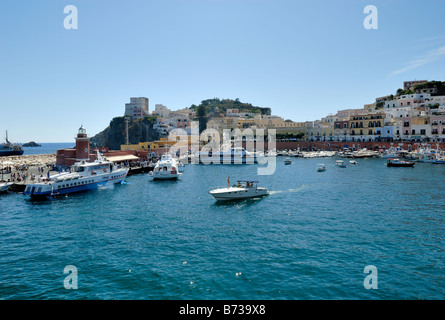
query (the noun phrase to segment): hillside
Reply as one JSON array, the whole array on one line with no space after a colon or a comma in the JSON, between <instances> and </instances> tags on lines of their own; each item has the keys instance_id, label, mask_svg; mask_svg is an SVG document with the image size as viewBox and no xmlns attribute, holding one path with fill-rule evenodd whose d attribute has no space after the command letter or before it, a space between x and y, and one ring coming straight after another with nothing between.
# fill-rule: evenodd
<instances>
[{"instance_id":1,"label":"hillside","mask_svg":"<svg viewBox=\"0 0 445 320\"><path fill-rule=\"evenodd\" d=\"M228 108L229 109L239 109L240 112L260 113L264 115L271 115L271 109L267 107L263 107L253 106L252 104L240 102L239 99L231 100L233 99L224 99L214 98L201 101L201 105L193 105L189 108L197 112L199 107L205 107L206 112L206 116L209 117L221 114L225 115Z\"/></svg>"},{"instance_id":2,"label":"hillside","mask_svg":"<svg viewBox=\"0 0 445 320\"><path fill-rule=\"evenodd\" d=\"M435 93L431 95L434 96L445 95L445 82L443 81L428 81L428 82L421 84L416 85L414 88L415 91L425 89L430 89L434 88L438 91Z\"/></svg>"},{"instance_id":3,"label":"hillside","mask_svg":"<svg viewBox=\"0 0 445 320\"><path fill-rule=\"evenodd\" d=\"M121 145L126 143L126 132L125 117L114 117L111 121L108 127L90 139L91 145L94 147L107 147L111 150L119 150ZM159 135L157 131L152 129L156 119L155 116L134 119L129 122L129 144L136 144L145 141L153 141L159 139Z\"/></svg>"},{"instance_id":4,"label":"hillside","mask_svg":"<svg viewBox=\"0 0 445 320\"><path fill-rule=\"evenodd\" d=\"M196 112L196 118L195 120L199 121L199 133L206 129L206 124L209 119L215 116L226 115L227 109L237 109L241 112L258 113L258 114L269 115L271 114L271 109L267 107L263 107L253 106L252 104L240 102L238 98L234 100L228 99L224 99L214 98L201 101L201 105L193 105L189 108Z\"/></svg>"}]
</instances>

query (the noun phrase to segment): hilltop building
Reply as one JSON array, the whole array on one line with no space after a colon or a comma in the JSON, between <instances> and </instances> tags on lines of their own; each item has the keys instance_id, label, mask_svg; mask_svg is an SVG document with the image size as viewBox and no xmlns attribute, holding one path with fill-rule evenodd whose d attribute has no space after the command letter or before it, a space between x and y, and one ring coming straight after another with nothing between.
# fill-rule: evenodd
<instances>
[{"instance_id":1,"label":"hilltop building","mask_svg":"<svg viewBox=\"0 0 445 320\"><path fill-rule=\"evenodd\" d=\"M404 91L405 90L413 90L414 86L420 84L422 84L428 82L428 80L415 80L413 81L405 81L403 84Z\"/></svg>"},{"instance_id":2,"label":"hilltop building","mask_svg":"<svg viewBox=\"0 0 445 320\"><path fill-rule=\"evenodd\" d=\"M148 98L142 97L131 97L130 99L130 103L126 103L125 106L125 111L124 116L129 116L133 118L139 118L150 115L149 114L149 102Z\"/></svg>"}]
</instances>

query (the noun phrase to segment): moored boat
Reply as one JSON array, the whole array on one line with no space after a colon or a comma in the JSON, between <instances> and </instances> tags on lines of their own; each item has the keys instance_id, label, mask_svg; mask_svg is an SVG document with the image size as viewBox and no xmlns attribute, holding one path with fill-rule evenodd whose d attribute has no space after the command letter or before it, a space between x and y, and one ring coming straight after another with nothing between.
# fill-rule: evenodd
<instances>
[{"instance_id":1,"label":"moored boat","mask_svg":"<svg viewBox=\"0 0 445 320\"><path fill-rule=\"evenodd\" d=\"M157 162L153 171L150 171L149 174L154 180L162 180L175 179L179 178L183 174L178 171L179 162L169 154L164 154L158 162Z\"/></svg>"},{"instance_id":2,"label":"moored boat","mask_svg":"<svg viewBox=\"0 0 445 320\"><path fill-rule=\"evenodd\" d=\"M440 157L442 158L438 158L433 161L432 164L445 164L445 157Z\"/></svg>"},{"instance_id":3,"label":"moored boat","mask_svg":"<svg viewBox=\"0 0 445 320\"><path fill-rule=\"evenodd\" d=\"M346 168L346 166L343 160L336 160L335 166L342 168Z\"/></svg>"},{"instance_id":4,"label":"moored boat","mask_svg":"<svg viewBox=\"0 0 445 320\"><path fill-rule=\"evenodd\" d=\"M239 147L231 147L231 148L214 151L207 152L203 151L198 152L195 156L200 164L254 164L258 163L257 157L243 148Z\"/></svg>"},{"instance_id":5,"label":"moored boat","mask_svg":"<svg viewBox=\"0 0 445 320\"><path fill-rule=\"evenodd\" d=\"M6 193L11 185L14 183L10 182L0 182L0 193Z\"/></svg>"},{"instance_id":6,"label":"moored boat","mask_svg":"<svg viewBox=\"0 0 445 320\"><path fill-rule=\"evenodd\" d=\"M24 151L22 146L16 144L12 144L8 139L8 134L6 130L6 139L5 143L1 144L0 147L0 156L8 156L23 155Z\"/></svg>"},{"instance_id":7,"label":"moored boat","mask_svg":"<svg viewBox=\"0 0 445 320\"><path fill-rule=\"evenodd\" d=\"M28 195L32 198L50 198L72 193L94 189L104 186L123 182L127 175L129 170L128 168L118 168L114 163L103 158L98 151L98 158L93 162L87 162L83 161L77 162L73 165L70 172L64 172L42 179L38 182L33 184L28 184L25 189L24 195Z\"/></svg>"},{"instance_id":8,"label":"moored boat","mask_svg":"<svg viewBox=\"0 0 445 320\"><path fill-rule=\"evenodd\" d=\"M393 159L388 159L386 165L388 167L413 167L415 163L411 161L401 160L397 158L391 158Z\"/></svg>"}]
</instances>

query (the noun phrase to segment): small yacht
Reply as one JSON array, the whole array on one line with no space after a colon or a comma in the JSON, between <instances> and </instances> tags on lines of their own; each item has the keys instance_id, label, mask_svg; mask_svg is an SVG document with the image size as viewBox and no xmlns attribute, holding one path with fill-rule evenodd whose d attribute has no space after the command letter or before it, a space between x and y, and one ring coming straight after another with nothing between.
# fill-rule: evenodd
<instances>
[{"instance_id":1,"label":"small yacht","mask_svg":"<svg viewBox=\"0 0 445 320\"><path fill-rule=\"evenodd\" d=\"M322 172L326 171L326 168L324 164L318 164L317 172Z\"/></svg>"},{"instance_id":2,"label":"small yacht","mask_svg":"<svg viewBox=\"0 0 445 320\"><path fill-rule=\"evenodd\" d=\"M258 181L244 180L239 180L235 185L209 191L209 192L215 199L219 201L236 200L250 198L260 197L268 195L268 191L265 187L257 187Z\"/></svg>"},{"instance_id":3,"label":"small yacht","mask_svg":"<svg viewBox=\"0 0 445 320\"><path fill-rule=\"evenodd\" d=\"M337 160L335 164L335 166L342 168L346 168L346 166L343 160Z\"/></svg>"},{"instance_id":4,"label":"small yacht","mask_svg":"<svg viewBox=\"0 0 445 320\"><path fill-rule=\"evenodd\" d=\"M97 152L97 159L92 162L81 161L76 163L71 167L71 171L61 173L42 179L38 183L28 184L25 189L24 195L28 195L32 198L49 198L67 194L99 188L101 186L119 183L123 182L127 175L129 170L128 168L118 168L114 163L103 158L99 152Z\"/></svg>"},{"instance_id":5,"label":"small yacht","mask_svg":"<svg viewBox=\"0 0 445 320\"><path fill-rule=\"evenodd\" d=\"M292 163L291 159L287 157L284 162L286 166L287 165L288 165Z\"/></svg>"},{"instance_id":6,"label":"small yacht","mask_svg":"<svg viewBox=\"0 0 445 320\"><path fill-rule=\"evenodd\" d=\"M349 163L352 164L356 165L357 163L358 162L354 160L350 160Z\"/></svg>"},{"instance_id":7,"label":"small yacht","mask_svg":"<svg viewBox=\"0 0 445 320\"><path fill-rule=\"evenodd\" d=\"M11 185L14 183L10 182L0 182L0 193L6 193Z\"/></svg>"},{"instance_id":8,"label":"small yacht","mask_svg":"<svg viewBox=\"0 0 445 320\"><path fill-rule=\"evenodd\" d=\"M150 171L149 174L154 180L160 180L175 179L179 178L182 173L178 172L179 162L169 154L164 154L158 162L157 162L153 171Z\"/></svg>"}]
</instances>

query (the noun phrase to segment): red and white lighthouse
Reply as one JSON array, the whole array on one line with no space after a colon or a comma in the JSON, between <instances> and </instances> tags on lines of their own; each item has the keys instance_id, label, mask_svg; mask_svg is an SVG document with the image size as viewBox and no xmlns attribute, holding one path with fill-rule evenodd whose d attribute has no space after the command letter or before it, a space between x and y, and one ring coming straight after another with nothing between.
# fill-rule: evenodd
<instances>
[{"instance_id":1,"label":"red and white lighthouse","mask_svg":"<svg viewBox=\"0 0 445 320\"><path fill-rule=\"evenodd\" d=\"M83 161L81 160L87 161L89 160L90 148L89 138L88 137L85 129L82 124L80 128L79 128L77 136L75 140L76 140L76 161Z\"/></svg>"}]
</instances>

